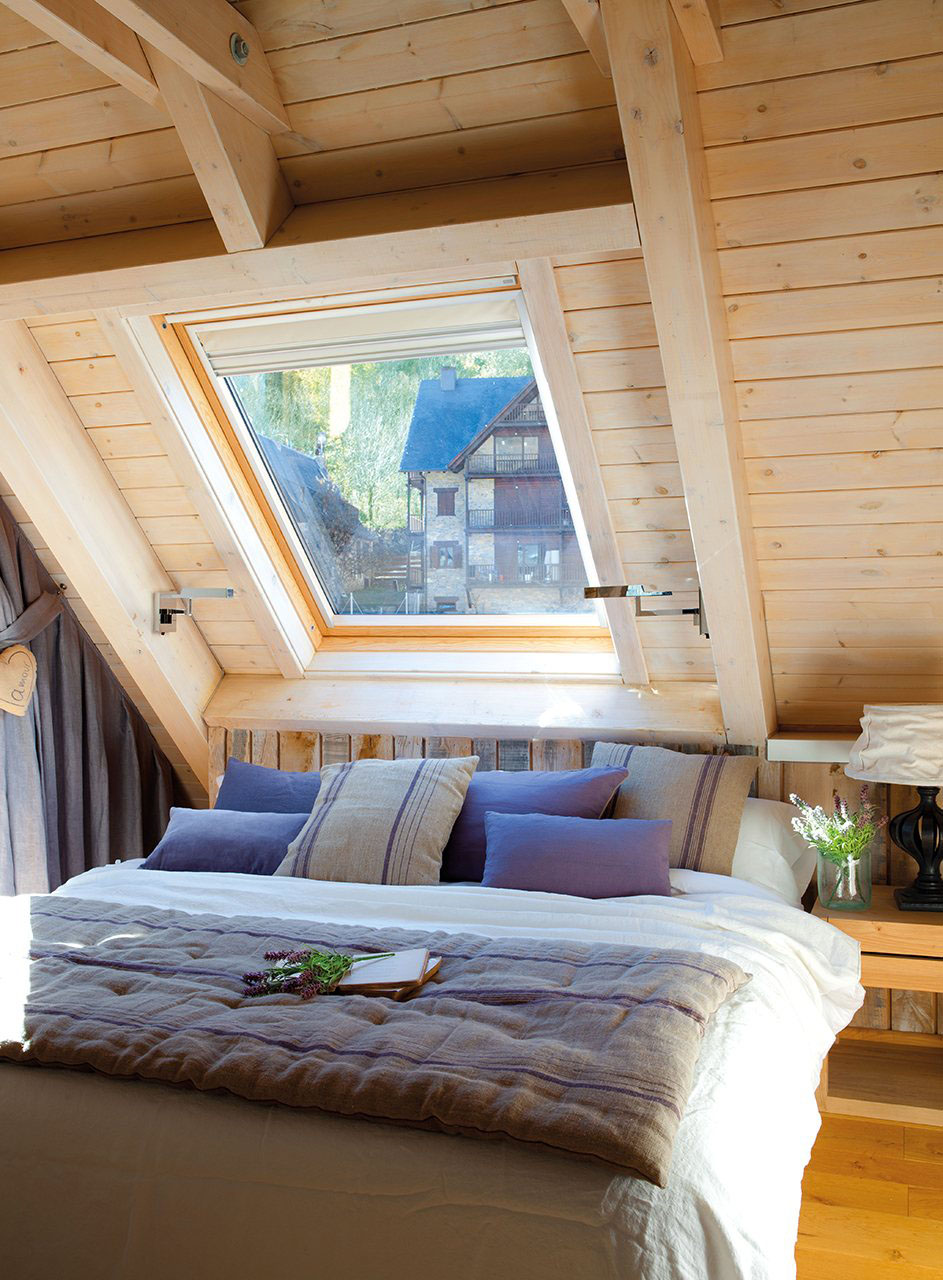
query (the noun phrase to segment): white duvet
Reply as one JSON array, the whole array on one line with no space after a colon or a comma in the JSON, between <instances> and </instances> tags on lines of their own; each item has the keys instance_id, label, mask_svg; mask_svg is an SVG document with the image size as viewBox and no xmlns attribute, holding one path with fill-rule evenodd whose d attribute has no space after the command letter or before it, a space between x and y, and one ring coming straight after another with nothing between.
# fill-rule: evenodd
<instances>
[{"instance_id":1,"label":"white duvet","mask_svg":"<svg viewBox=\"0 0 943 1280\"><path fill-rule=\"evenodd\" d=\"M107 1080L80 1073L0 1065L0 1176L13 1193L0 1198L0 1254L20 1277L114 1280L150 1280L167 1276L233 1280L287 1276L331 1280L785 1280L792 1275L801 1178L819 1123L814 1097L823 1055L861 1002L858 946L830 926L739 880L673 871L674 896L600 900L459 885L408 887L354 885L223 874L145 873L130 863L92 870L59 889L58 895L226 915L249 914L470 932L491 936L555 937L682 949L722 955L738 963L753 979L717 1012L705 1036L694 1087L677 1138L668 1188L661 1189L595 1164L512 1146L265 1106L143 1082ZM38 1223L51 1201L56 1202L50 1223Z\"/></svg>"}]
</instances>

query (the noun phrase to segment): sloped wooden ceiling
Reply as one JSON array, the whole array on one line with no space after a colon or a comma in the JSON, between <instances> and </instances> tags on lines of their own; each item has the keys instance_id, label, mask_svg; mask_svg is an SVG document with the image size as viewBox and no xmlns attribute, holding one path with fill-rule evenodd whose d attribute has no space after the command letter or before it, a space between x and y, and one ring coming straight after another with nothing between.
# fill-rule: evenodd
<instances>
[{"instance_id":1,"label":"sloped wooden ceiling","mask_svg":"<svg viewBox=\"0 0 943 1280\"><path fill-rule=\"evenodd\" d=\"M724 59L698 68L699 102L780 724L790 727L853 726L864 700L943 697L943 288L941 16L935 0L720 0ZM293 127L274 142L294 199L300 204L533 171L601 172L623 155L612 84L599 70L559 0L382 0L343 3L245 0L238 7L260 32ZM0 246L7 248L207 219L207 207L168 119L0 7ZM696 573L644 261L633 251L557 260L555 275L628 580L690 593ZM33 332L162 563L177 583L223 584L221 560L91 314L33 319ZM198 605L198 623L224 671L268 673L278 670L242 601ZM656 681L710 680L710 648L684 620L641 624L647 662Z\"/></svg>"},{"instance_id":2,"label":"sloped wooden ceiling","mask_svg":"<svg viewBox=\"0 0 943 1280\"><path fill-rule=\"evenodd\" d=\"M943 694L943 139L943 11L935 0L864 0L855 4L787 3L781 16L770 17L766 0L732 0L725 6L724 61L699 68L700 104L780 724L787 727L854 725L863 701L939 701Z\"/></svg>"},{"instance_id":3,"label":"sloped wooden ceiling","mask_svg":"<svg viewBox=\"0 0 943 1280\"><path fill-rule=\"evenodd\" d=\"M258 29L289 115L291 131L273 139L295 204L610 160L622 154L611 84L598 70L559 0L521 0L507 4L478 0L399 0L395 3L274 0L245 0L236 6ZM0 7L0 244L6 247L206 219L209 211L168 115L136 97L8 11Z\"/></svg>"}]
</instances>

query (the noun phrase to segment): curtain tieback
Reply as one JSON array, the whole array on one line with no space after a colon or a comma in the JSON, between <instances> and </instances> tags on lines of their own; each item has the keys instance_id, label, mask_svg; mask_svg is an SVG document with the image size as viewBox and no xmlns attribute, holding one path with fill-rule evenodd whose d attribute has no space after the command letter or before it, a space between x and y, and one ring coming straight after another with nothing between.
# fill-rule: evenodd
<instances>
[{"instance_id":1,"label":"curtain tieback","mask_svg":"<svg viewBox=\"0 0 943 1280\"><path fill-rule=\"evenodd\" d=\"M23 611L16 620L4 628L0 628L0 651L9 646L26 644L37 636L62 612L63 606L61 598L52 592L45 591Z\"/></svg>"}]
</instances>

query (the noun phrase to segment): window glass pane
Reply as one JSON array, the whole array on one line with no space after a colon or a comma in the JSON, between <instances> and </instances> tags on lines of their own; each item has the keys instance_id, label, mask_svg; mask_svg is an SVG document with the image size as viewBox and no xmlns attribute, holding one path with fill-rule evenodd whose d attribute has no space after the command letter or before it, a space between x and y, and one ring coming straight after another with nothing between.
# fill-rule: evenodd
<instances>
[{"instance_id":1,"label":"window glass pane","mask_svg":"<svg viewBox=\"0 0 943 1280\"><path fill-rule=\"evenodd\" d=\"M447 612L484 615L593 613L594 605L581 594L586 581L573 524L526 346L440 354L230 374L226 379L334 611L344 615L417 615Z\"/></svg>"}]
</instances>

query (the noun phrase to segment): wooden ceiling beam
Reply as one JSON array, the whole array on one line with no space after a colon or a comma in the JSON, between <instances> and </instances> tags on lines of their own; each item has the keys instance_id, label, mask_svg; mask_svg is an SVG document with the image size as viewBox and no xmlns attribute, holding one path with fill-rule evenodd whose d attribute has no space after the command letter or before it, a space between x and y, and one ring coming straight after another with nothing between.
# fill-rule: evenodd
<instances>
[{"instance_id":1,"label":"wooden ceiling beam","mask_svg":"<svg viewBox=\"0 0 943 1280\"><path fill-rule=\"evenodd\" d=\"M167 732L202 785L208 782L208 749L202 712L221 677L221 670L194 622L182 619L175 632L159 636L152 628L152 593L175 589L73 407L25 323L16 321L0 324L0 452L5 477L42 538L148 704L157 711Z\"/></svg>"},{"instance_id":2,"label":"wooden ceiling beam","mask_svg":"<svg viewBox=\"0 0 943 1280\"><path fill-rule=\"evenodd\" d=\"M262 248L293 209L293 201L273 148L270 132L288 128L286 116L257 33L225 0L204 0L186 9L164 0L157 6L137 2L97 4L94 0L15 0L14 9L54 38L152 104L164 106L171 117L228 253ZM241 69L228 50L230 38L244 40L249 59ZM223 47L226 59L215 56Z\"/></svg>"},{"instance_id":3,"label":"wooden ceiling beam","mask_svg":"<svg viewBox=\"0 0 943 1280\"><path fill-rule=\"evenodd\" d=\"M606 78L611 78L609 55L604 32L600 7L600 0L562 0L570 18L580 34L599 70Z\"/></svg>"},{"instance_id":4,"label":"wooden ceiling beam","mask_svg":"<svg viewBox=\"0 0 943 1280\"><path fill-rule=\"evenodd\" d=\"M296 207L266 248L227 256L212 222L128 232L0 252L0 318L93 312L105 308L154 313L239 302L253 303L444 278L461 279L478 274L506 274L518 257L629 250L640 246L624 164L580 169Z\"/></svg>"},{"instance_id":5,"label":"wooden ceiling beam","mask_svg":"<svg viewBox=\"0 0 943 1280\"><path fill-rule=\"evenodd\" d=\"M227 250L233 252L262 248L291 212L294 204L267 132L205 86L157 48L144 45L166 106Z\"/></svg>"},{"instance_id":6,"label":"wooden ceiling beam","mask_svg":"<svg viewBox=\"0 0 943 1280\"><path fill-rule=\"evenodd\" d=\"M593 441L583 395L549 258L520 260L518 270L536 357L535 372L552 434L558 436L562 449L558 454L565 489L572 504L584 565L591 585L622 585L626 578ZM624 684L648 684L648 673L631 600L618 598L604 601L606 616Z\"/></svg>"},{"instance_id":7,"label":"wooden ceiling beam","mask_svg":"<svg viewBox=\"0 0 943 1280\"><path fill-rule=\"evenodd\" d=\"M189 75L228 102L238 111L268 133L280 133L289 129L289 121L258 33L252 24L224 0L102 0L103 7L137 34L143 41L159 50ZM232 49L233 42L243 42L245 61L240 63Z\"/></svg>"},{"instance_id":8,"label":"wooden ceiling beam","mask_svg":"<svg viewBox=\"0 0 943 1280\"><path fill-rule=\"evenodd\" d=\"M723 55L718 0L671 0L671 5L693 63L697 66L722 61Z\"/></svg>"},{"instance_id":9,"label":"wooden ceiling beam","mask_svg":"<svg viewBox=\"0 0 943 1280\"><path fill-rule=\"evenodd\" d=\"M617 100L695 554L705 603L728 740L741 744L759 744L777 727L770 658L748 500L736 397L691 56L667 0L604 0L603 12Z\"/></svg>"},{"instance_id":10,"label":"wooden ceiling beam","mask_svg":"<svg viewBox=\"0 0 943 1280\"><path fill-rule=\"evenodd\" d=\"M7 0L5 6L137 96L157 108L161 105L158 86L136 33L94 0Z\"/></svg>"}]
</instances>

